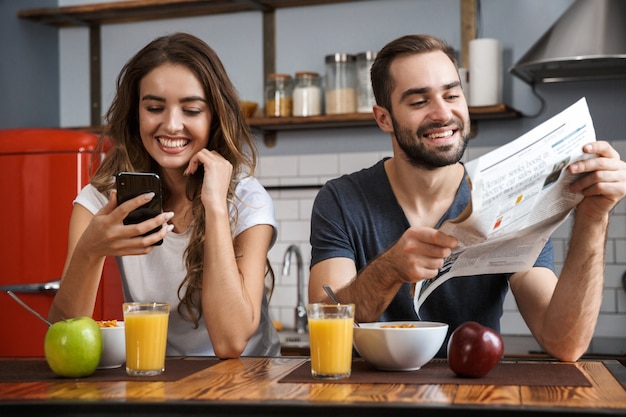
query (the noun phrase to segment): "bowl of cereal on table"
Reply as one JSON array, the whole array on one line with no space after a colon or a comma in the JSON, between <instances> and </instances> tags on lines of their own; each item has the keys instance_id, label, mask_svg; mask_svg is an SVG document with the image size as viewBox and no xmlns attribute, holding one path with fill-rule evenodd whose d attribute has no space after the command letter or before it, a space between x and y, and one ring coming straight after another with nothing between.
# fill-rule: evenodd
<instances>
[{"instance_id":1,"label":"bowl of cereal on table","mask_svg":"<svg viewBox=\"0 0 626 417\"><path fill-rule=\"evenodd\" d=\"M435 356L444 342L448 328L447 324L438 322L420 321L396 321L386 322L360 323L360 327L354 327L354 334L353 341L354 347L358 354L377 369L391 371L409 371L418 370Z\"/></svg>"},{"instance_id":2,"label":"bowl of cereal on table","mask_svg":"<svg viewBox=\"0 0 626 417\"><path fill-rule=\"evenodd\" d=\"M126 359L125 350L125 341L124 322L116 320L103 320L101 321L96 321L100 328L102 336L102 341L103 349L98 369L106 369L117 368L123 365Z\"/></svg>"}]
</instances>

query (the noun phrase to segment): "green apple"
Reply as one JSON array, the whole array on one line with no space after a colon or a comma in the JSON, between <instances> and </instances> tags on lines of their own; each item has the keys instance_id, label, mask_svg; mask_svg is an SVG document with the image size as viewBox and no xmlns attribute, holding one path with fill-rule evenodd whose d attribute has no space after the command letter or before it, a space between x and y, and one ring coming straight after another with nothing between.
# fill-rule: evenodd
<instances>
[{"instance_id":1,"label":"green apple","mask_svg":"<svg viewBox=\"0 0 626 417\"><path fill-rule=\"evenodd\" d=\"M102 353L103 345L101 332L97 322L87 316L63 320L52 324L46 332L44 343L44 351L47 362L53 372L58 376L78 378L90 375L97 369Z\"/></svg>"}]
</instances>

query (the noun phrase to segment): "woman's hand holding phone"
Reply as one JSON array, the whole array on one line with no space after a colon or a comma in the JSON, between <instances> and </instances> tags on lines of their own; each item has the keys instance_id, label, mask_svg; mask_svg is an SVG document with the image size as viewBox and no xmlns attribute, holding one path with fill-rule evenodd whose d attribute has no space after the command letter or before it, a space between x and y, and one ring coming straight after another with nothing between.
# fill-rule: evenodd
<instances>
[{"instance_id":1,"label":"woman's hand holding phone","mask_svg":"<svg viewBox=\"0 0 626 417\"><path fill-rule=\"evenodd\" d=\"M162 194L160 178L157 174L148 173L121 172L116 177L116 186L118 207L130 207L125 216L123 222L126 225L132 225L136 230L136 236L148 237L151 234L158 233L162 228L163 222L159 222L158 218L162 211ZM161 239L154 242L153 245L159 245L164 241ZM126 204L131 200L135 203L144 203L142 204ZM152 225L152 228L146 229L147 225Z\"/></svg>"},{"instance_id":2,"label":"woman's hand holding phone","mask_svg":"<svg viewBox=\"0 0 626 417\"><path fill-rule=\"evenodd\" d=\"M164 227L169 220L173 217L174 213L171 212L159 213L152 217L148 216L144 206L152 201L155 197L153 193L148 193L142 194L124 202L117 207L118 216L122 218L122 222L124 226L124 233L126 238L131 238L142 237L145 245L154 246L161 245L166 234L173 229L173 225L168 225Z\"/></svg>"}]
</instances>

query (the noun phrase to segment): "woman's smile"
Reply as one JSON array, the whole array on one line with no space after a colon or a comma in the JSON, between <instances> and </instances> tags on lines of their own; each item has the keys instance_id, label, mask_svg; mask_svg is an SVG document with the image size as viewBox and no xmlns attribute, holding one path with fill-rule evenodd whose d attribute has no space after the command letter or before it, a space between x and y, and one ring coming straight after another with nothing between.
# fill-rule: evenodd
<instances>
[{"instance_id":1,"label":"woman's smile","mask_svg":"<svg viewBox=\"0 0 626 417\"><path fill-rule=\"evenodd\" d=\"M157 136L156 138L161 147L164 151L169 153L174 152L180 152L192 141L188 140L190 139L165 136Z\"/></svg>"}]
</instances>

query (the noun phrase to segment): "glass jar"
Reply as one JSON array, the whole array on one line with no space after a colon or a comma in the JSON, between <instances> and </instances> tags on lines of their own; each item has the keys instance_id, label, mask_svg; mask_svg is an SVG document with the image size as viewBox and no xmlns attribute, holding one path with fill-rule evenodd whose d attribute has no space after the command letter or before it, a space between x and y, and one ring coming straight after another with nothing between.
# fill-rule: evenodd
<instances>
[{"instance_id":1,"label":"glass jar","mask_svg":"<svg viewBox=\"0 0 626 417\"><path fill-rule=\"evenodd\" d=\"M310 116L316 116L321 114L322 106L322 92L319 74L315 72L303 72L305 71L295 73L295 85L293 91L293 116L301 117Z\"/></svg>"},{"instance_id":2,"label":"glass jar","mask_svg":"<svg viewBox=\"0 0 626 417\"><path fill-rule=\"evenodd\" d=\"M357 110L357 92L356 69L356 56L343 53L337 53L325 56L325 64L326 68L325 77L325 96L326 114L332 114L355 113Z\"/></svg>"},{"instance_id":3,"label":"glass jar","mask_svg":"<svg viewBox=\"0 0 626 417\"><path fill-rule=\"evenodd\" d=\"M357 79L358 113L365 113L372 112L372 108L375 103L375 100L372 88L370 70L378 52L375 51L366 51L356 55Z\"/></svg>"},{"instance_id":4,"label":"glass jar","mask_svg":"<svg viewBox=\"0 0 626 417\"><path fill-rule=\"evenodd\" d=\"M265 113L267 117L288 117L292 115L292 95L293 83L292 78L289 74L269 73L266 83L265 94Z\"/></svg>"}]
</instances>

